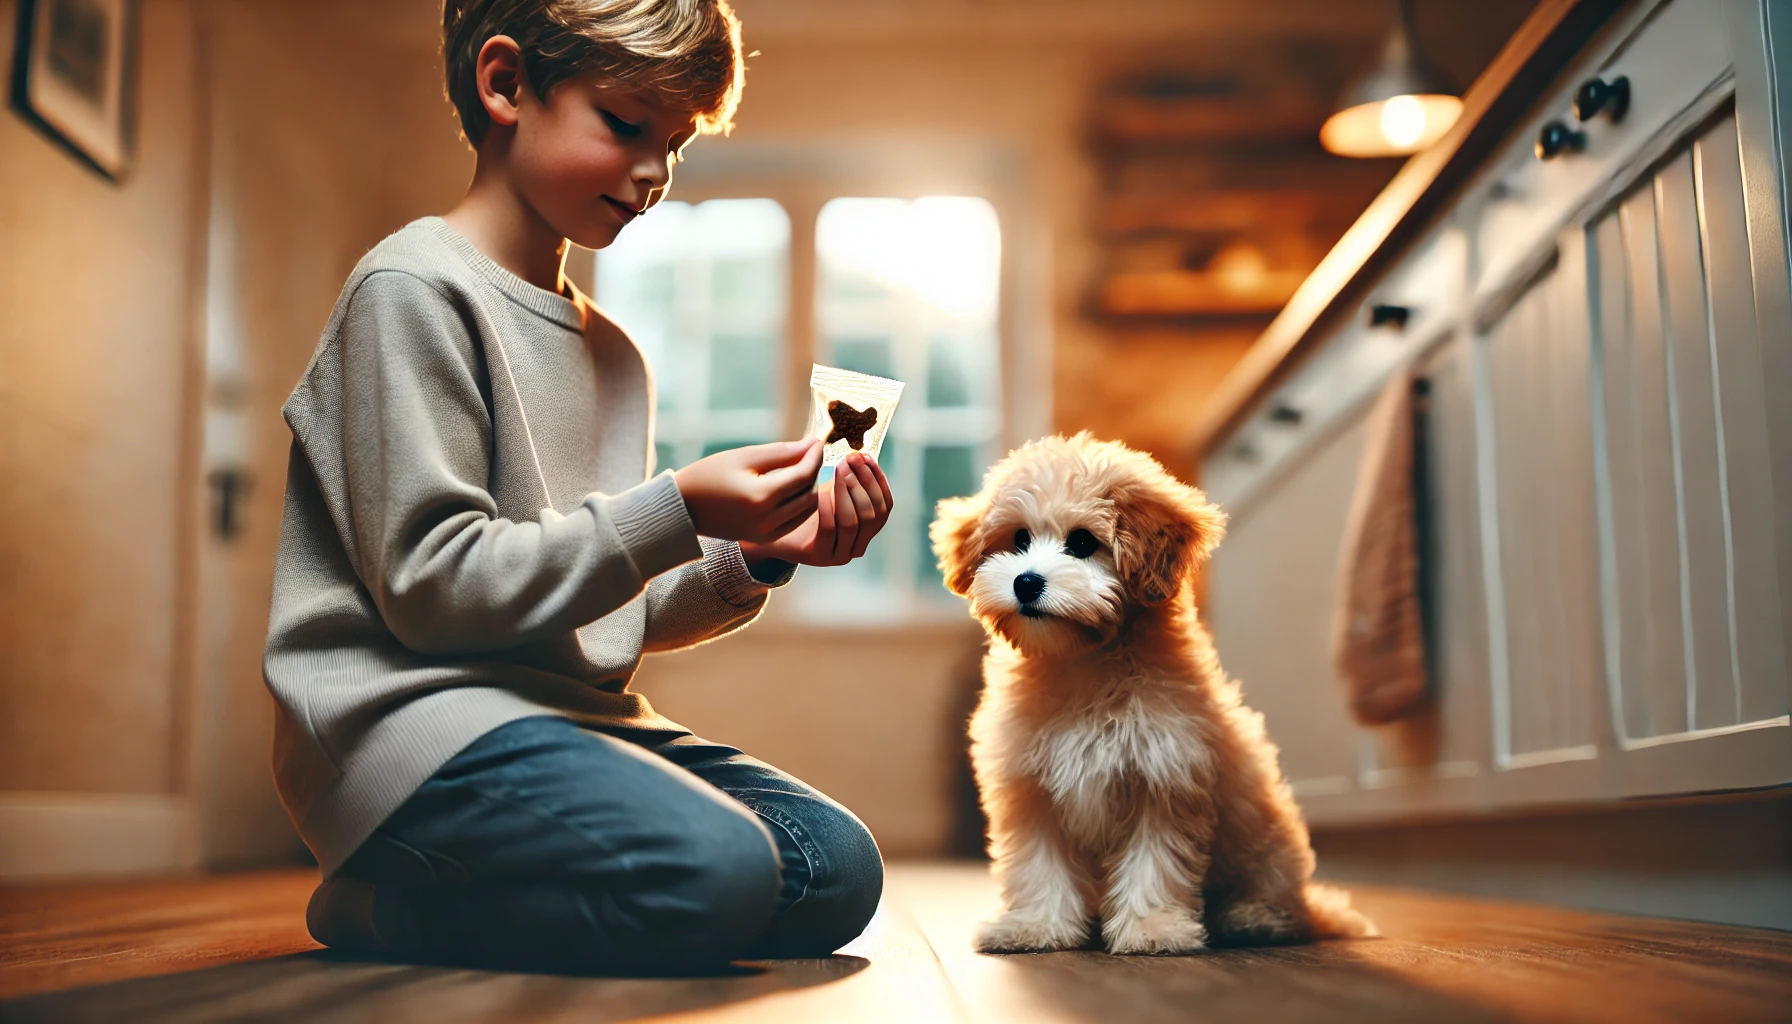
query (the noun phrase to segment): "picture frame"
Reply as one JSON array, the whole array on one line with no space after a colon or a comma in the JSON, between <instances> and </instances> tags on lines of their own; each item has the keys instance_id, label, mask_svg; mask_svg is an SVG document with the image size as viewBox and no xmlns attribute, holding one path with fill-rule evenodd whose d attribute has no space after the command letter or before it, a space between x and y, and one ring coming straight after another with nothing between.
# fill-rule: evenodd
<instances>
[{"instance_id":1,"label":"picture frame","mask_svg":"<svg viewBox=\"0 0 1792 1024\"><path fill-rule=\"evenodd\" d=\"M19 0L11 77L10 102L15 111L82 163L115 184L129 173L133 155L138 0Z\"/></svg>"}]
</instances>

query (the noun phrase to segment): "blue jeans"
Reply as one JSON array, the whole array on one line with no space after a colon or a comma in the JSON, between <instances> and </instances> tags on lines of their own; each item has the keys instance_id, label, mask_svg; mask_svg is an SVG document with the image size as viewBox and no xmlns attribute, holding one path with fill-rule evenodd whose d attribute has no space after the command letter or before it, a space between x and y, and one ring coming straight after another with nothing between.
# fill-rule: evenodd
<instances>
[{"instance_id":1,"label":"blue jeans","mask_svg":"<svg viewBox=\"0 0 1792 1024\"><path fill-rule=\"evenodd\" d=\"M862 932L876 908L882 889L882 862L872 836L851 812L794 778L738 751L685 733L603 734L558 717L535 717L510 723L484 735L448 762L377 829L343 867L337 878L369 883L375 952L410 960L512 969L588 971L676 969L743 958L825 956ZM334 879L314 897L310 920L318 937L345 935L341 922L318 919L341 912L322 898Z\"/></svg>"}]
</instances>

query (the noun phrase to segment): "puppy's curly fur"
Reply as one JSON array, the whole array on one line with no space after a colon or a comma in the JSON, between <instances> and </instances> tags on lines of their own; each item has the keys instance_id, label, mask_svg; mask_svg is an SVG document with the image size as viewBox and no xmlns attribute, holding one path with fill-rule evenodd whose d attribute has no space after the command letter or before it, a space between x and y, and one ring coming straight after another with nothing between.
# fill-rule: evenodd
<instances>
[{"instance_id":1,"label":"puppy's curly fur","mask_svg":"<svg viewBox=\"0 0 1792 1024\"><path fill-rule=\"evenodd\" d=\"M1030 442L990 470L978 495L941 502L930 534L949 588L971 600L971 610L991 636L981 701L971 721L972 757L1005 908L976 934L982 952L1072 949L1089 946L1095 918L1105 947L1114 953L1177 954L1199 950L1208 942L1277 943L1374 933L1343 892L1310 883L1314 860L1305 826L1284 780L1260 715L1241 703L1239 687L1222 672L1209 636L1195 616L1191 579L1224 533L1225 514L1144 454L1084 434Z\"/></svg>"}]
</instances>

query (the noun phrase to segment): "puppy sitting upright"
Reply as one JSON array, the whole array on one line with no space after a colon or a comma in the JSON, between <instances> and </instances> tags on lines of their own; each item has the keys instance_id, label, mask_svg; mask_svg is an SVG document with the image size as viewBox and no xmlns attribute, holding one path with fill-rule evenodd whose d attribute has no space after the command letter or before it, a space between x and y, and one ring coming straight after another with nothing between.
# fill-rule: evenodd
<instances>
[{"instance_id":1,"label":"puppy sitting upright","mask_svg":"<svg viewBox=\"0 0 1792 1024\"><path fill-rule=\"evenodd\" d=\"M1115 953L1178 954L1202 949L1211 934L1222 942L1273 943L1369 934L1373 929L1340 892L1308 882L1315 863L1308 836L1258 714L1242 704L1237 684L1227 678L1195 613L1190 586L1195 570L1223 536L1225 514L1146 455L1086 435L1029 442L991 470L979 494L941 502L930 534L949 588L964 596L990 635L983 695L971 722L972 756L1005 909L977 932L981 952L1084 948L1095 916L1107 949Z\"/></svg>"}]
</instances>

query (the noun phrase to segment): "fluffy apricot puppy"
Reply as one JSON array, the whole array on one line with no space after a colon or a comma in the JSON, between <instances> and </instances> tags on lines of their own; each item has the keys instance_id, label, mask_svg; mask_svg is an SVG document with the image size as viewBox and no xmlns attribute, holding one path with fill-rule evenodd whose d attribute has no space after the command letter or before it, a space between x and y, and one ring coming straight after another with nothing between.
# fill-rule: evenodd
<instances>
[{"instance_id":1,"label":"fluffy apricot puppy","mask_svg":"<svg viewBox=\"0 0 1792 1024\"><path fill-rule=\"evenodd\" d=\"M1086 948L1097 920L1102 944L1116 954L1185 954L1209 942L1265 944L1372 934L1372 924L1351 908L1345 893L1309 882L1315 863L1307 831L1258 714L1242 703L1238 685L1221 670L1209 635L1196 618L1190 581L1224 533L1225 514L1142 453L1082 434L1030 442L991 469L979 494L941 502L930 535L949 589L967 597L990 639L980 703L971 720L972 760L990 830L989 847L1005 906L975 937L984 953Z\"/></svg>"}]
</instances>

